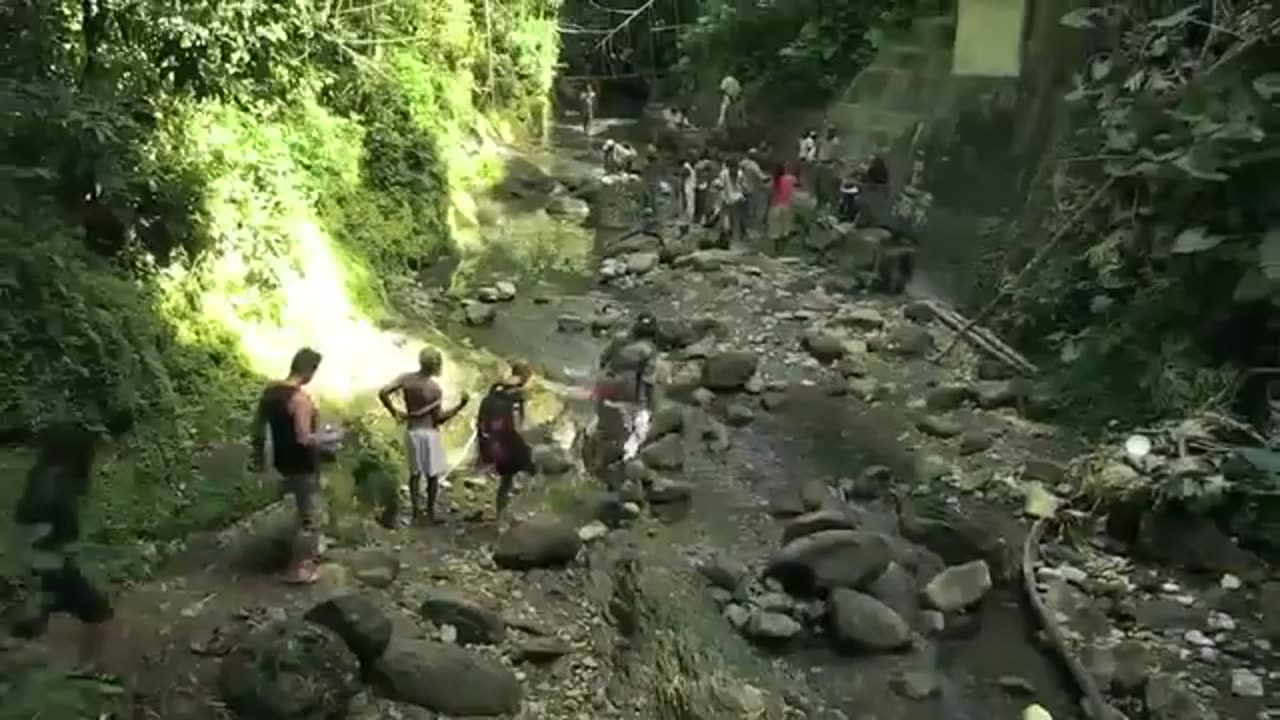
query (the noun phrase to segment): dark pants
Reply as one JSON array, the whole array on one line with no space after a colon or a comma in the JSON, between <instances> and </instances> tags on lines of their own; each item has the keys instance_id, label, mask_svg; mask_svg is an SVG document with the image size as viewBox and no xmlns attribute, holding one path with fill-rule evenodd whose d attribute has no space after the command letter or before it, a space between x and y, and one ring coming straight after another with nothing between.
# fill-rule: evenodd
<instances>
[{"instance_id":1,"label":"dark pants","mask_svg":"<svg viewBox=\"0 0 1280 720\"><path fill-rule=\"evenodd\" d=\"M86 624L100 624L113 619L114 611L107 596L85 576L75 561L70 556L61 556L60 563L47 567L33 568L32 573L38 581L40 594L34 607L29 608L30 612L19 620L13 630L18 637L33 638L42 636L47 629L49 618L54 613L66 613Z\"/></svg>"}]
</instances>

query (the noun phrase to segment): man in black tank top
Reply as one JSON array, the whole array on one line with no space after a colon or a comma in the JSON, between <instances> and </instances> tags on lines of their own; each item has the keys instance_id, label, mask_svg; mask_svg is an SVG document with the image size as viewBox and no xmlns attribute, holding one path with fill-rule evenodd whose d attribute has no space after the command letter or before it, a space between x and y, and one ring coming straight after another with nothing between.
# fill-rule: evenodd
<instances>
[{"instance_id":1,"label":"man in black tank top","mask_svg":"<svg viewBox=\"0 0 1280 720\"><path fill-rule=\"evenodd\" d=\"M285 576L286 581L294 583L308 583L315 580L321 517L323 512L320 477L320 451L325 438L316 433L317 408L305 387L313 380L322 356L312 348L303 348L296 353L291 364L289 376L283 381L270 384L261 395L252 431L252 464L259 470L264 465L266 431L270 432L274 468L282 476L282 490L294 497L300 529L295 539L291 561Z\"/></svg>"}]
</instances>

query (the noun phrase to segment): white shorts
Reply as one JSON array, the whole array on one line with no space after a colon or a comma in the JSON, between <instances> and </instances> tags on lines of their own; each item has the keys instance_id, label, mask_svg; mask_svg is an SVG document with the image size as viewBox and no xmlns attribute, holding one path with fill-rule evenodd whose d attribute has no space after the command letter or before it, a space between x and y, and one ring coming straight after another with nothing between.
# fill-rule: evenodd
<instances>
[{"instance_id":1,"label":"white shorts","mask_svg":"<svg viewBox=\"0 0 1280 720\"><path fill-rule=\"evenodd\" d=\"M442 438L438 429L429 427L411 427L406 429L405 440L407 458L410 474L425 477L440 477L447 471L447 460Z\"/></svg>"}]
</instances>

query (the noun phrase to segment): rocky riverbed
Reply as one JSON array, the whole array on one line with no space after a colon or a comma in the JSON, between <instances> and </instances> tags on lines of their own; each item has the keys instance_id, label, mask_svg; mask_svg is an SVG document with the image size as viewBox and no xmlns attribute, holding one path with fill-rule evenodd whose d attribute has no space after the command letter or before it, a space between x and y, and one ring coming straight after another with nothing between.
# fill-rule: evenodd
<instances>
[{"instance_id":1,"label":"rocky riverbed","mask_svg":"<svg viewBox=\"0 0 1280 720\"><path fill-rule=\"evenodd\" d=\"M662 402L649 440L622 491L609 493L581 470L576 447L587 409L568 400L569 411L537 428L539 474L525 482L508 526L477 520L492 498L488 479L462 473L447 492L448 520L437 528L390 531L349 518L332 532L320 583L302 590L281 587L260 573L288 522L279 508L222 535L209 562L136 589L120 601L129 639L113 649L112 660L134 687L143 717L280 719L496 716L527 718L804 718L882 720L1015 718L1033 704L1060 718L1083 717L1073 686L1038 638L1018 581L1026 527L1033 519L1056 516L1075 494L1074 441L1043 421L1037 387L961 347L939 365L929 355L951 338L924 301L876 296L847 268L835 270L816 257L776 257L749 246L728 251L700 248L697 234L663 244L641 238L620 245L601 232L596 282L559 285L494 274L460 296L412 280L397 285L396 300L412 314L450 318L476 343L503 355L530 359L560 392L589 375L605 337L644 307L660 317ZM1246 554L1218 553L1192 576L1135 561L1124 547L1084 529L1040 544L1034 585L1111 706L1131 719L1267 718L1277 664L1270 644L1280 603L1266 568ZM580 157L570 176L523 182L541 223L579 223L607 202L625 217L626 203L606 196L630 186L592 177ZM837 242L868 242L845 231Z\"/></svg>"}]
</instances>

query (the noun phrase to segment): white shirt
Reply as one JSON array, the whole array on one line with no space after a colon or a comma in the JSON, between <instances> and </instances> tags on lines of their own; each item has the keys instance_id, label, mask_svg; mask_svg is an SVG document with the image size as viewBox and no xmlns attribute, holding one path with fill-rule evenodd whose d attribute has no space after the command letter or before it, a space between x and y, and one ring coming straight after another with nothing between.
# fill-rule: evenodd
<instances>
[{"instance_id":1,"label":"white shirt","mask_svg":"<svg viewBox=\"0 0 1280 720\"><path fill-rule=\"evenodd\" d=\"M804 136L799 143L799 159L803 161L813 161L816 157L817 147L816 140L810 136Z\"/></svg>"},{"instance_id":2,"label":"white shirt","mask_svg":"<svg viewBox=\"0 0 1280 720\"><path fill-rule=\"evenodd\" d=\"M739 201L744 198L743 191L741 185L741 178L739 174L731 171L730 167L726 165L720 172L719 180L721 187L723 202L732 204Z\"/></svg>"},{"instance_id":3,"label":"white shirt","mask_svg":"<svg viewBox=\"0 0 1280 720\"><path fill-rule=\"evenodd\" d=\"M720 84L720 89L723 95L727 96L731 100L737 99L741 92L741 86L737 79L731 75L726 75Z\"/></svg>"},{"instance_id":4,"label":"white shirt","mask_svg":"<svg viewBox=\"0 0 1280 720\"><path fill-rule=\"evenodd\" d=\"M739 181L744 192L752 192L757 189L760 185L769 179L757 163L750 158L744 158L739 165Z\"/></svg>"}]
</instances>

